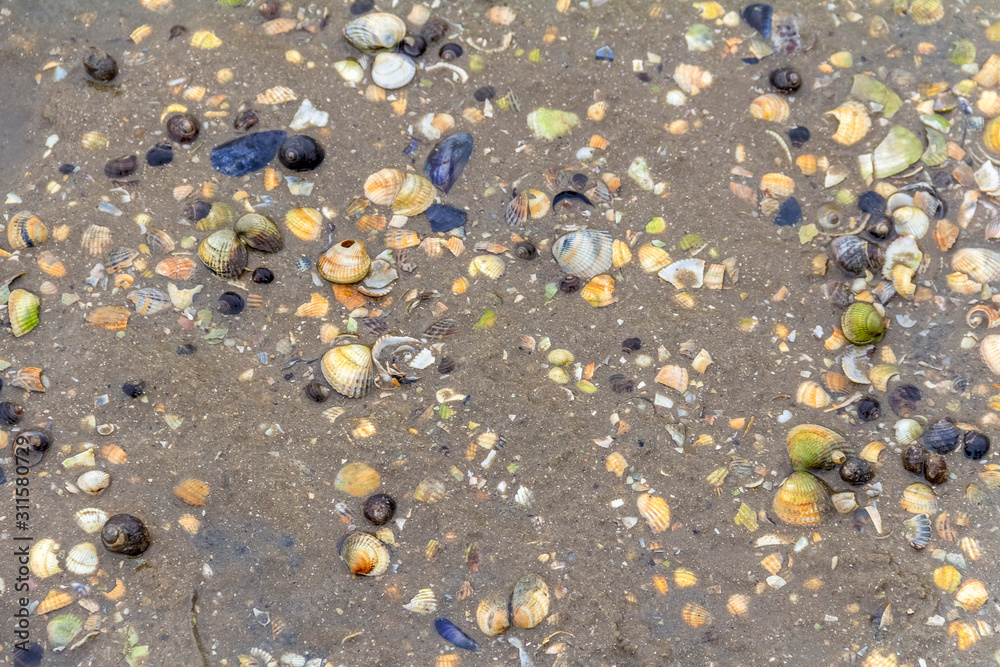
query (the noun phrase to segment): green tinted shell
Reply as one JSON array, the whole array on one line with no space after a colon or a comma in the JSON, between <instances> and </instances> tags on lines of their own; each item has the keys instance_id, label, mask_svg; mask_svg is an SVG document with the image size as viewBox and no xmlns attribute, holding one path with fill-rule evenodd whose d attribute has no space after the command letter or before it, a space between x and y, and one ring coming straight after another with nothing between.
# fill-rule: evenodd
<instances>
[{"instance_id":1,"label":"green tinted shell","mask_svg":"<svg viewBox=\"0 0 1000 667\"><path fill-rule=\"evenodd\" d=\"M863 302L852 303L844 312L841 321L841 328L846 339L856 345L866 345L878 342L883 336L885 332L884 322L880 313L871 304Z\"/></svg>"},{"instance_id":2,"label":"green tinted shell","mask_svg":"<svg viewBox=\"0 0 1000 667\"><path fill-rule=\"evenodd\" d=\"M209 269L219 276L225 278L238 277L246 267L248 257L246 249L243 243L233 230L223 229L215 232L201 242L198 251L199 256Z\"/></svg>"},{"instance_id":3,"label":"green tinted shell","mask_svg":"<svg viewBox=\"0 0 1000 667\"><path fill-rule=\"evenodd\" d=\"M32 330L39 322L38 314L40 302L37 296L22 289L11 290L8 302L8 313L12 331L15 337L23 336Z\"/></svg>"},{"instance_id":4,"label":"green tinted shell","mask_svg":"<svg viewBox=\"0 0 1000 667\"><path fill-rule=\"evenodd\" d=\"M854 448L839 434L825 427L813 424L802 424L792 428L787 435L787 446L790 459L795 471L810 470L830 470L838 463L854 453Z\"/></svg>"},{"instance_id":5,"label":"green tinted shell","mask_svg":"<svg viewBox=\"0 0 1000 667\"><path fill-rule=\"evenodd\" d=\"M224 202L217 202L212 205L208 215L197 221L195 228L200 231L213 231L228 226L236 217L237 213L236 209Z\"/></svg>"}]
</instances>

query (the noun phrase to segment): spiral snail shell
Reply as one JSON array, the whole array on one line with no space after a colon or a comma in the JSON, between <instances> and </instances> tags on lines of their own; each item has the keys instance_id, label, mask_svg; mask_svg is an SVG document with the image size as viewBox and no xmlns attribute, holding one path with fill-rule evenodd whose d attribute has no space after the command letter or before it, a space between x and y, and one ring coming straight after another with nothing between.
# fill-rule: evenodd
<instances>
[{"instance_id":1,"label":"spiral snail shell","mask_svg":"<svg viewBox=\"0 0 1000 667\"><path fill-rule=\"evenodd\" d=\"M151 540L149 532L144 523L136 517L131 515L122 513L110 517L105 523L101 531L101 542L108 551L132 557L140 556L150 545Z\"/></svg>"},{"instance_id":2,"label":"spiral snail shell","mask_svg":"<svg viewBox=\"0 0 1000 667\"><path fill-rule=\"evenodd\" d=\"M200 126L196 118L189 114L178 113L170 116L166 122L166 127L167 133L172 140L180 144L189 144L194 142L197 138L200 132Z\"/></svg>"}]
</instances>

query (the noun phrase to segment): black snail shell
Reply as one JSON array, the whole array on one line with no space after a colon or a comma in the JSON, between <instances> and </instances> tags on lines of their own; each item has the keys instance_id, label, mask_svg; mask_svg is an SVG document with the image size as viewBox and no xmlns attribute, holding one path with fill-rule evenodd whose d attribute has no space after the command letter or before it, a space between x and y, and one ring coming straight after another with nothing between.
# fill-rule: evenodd
<instances>
[{"instance_id":1,"label":"black snail shell","mask_svg":"<svg viewBox=\"0 0 1000 667\"><path fill-rule=\"evenodd\" d=\"M456 366L455 361L451 358L446 356L442 357L438 365L438 370L439 374L443 375L447 375L453 372Z\"/></svg>"},{"instance_id":2,"label":"black snail shell","mask_svg":"<svg viewBox=\"0 0 1000 667\"><path fill-rule=\"evenodd\" d=\"M881 414L881 407L878 401L867 396L857 403L857 412L860 419L866 422L874 421L880 418Z\"/></svg>"},{"instance_id":3,"label":"black snail shell","mask_svg":"<svg viewBox=\"0 0 1000 667\"><path fill-rule=\"evenodd\" d=\"M380 493L371 496L366 500L363 511L365 518L375 525L383 525L392 519L396 509L396 503L392 497L387 494Z\"/></svg>"},{"instance_id":4,"label":"black snail shell","mask_svg":"<svg viewBox=\"0 0 1000 667\"><path fill-rule=\"evenodd\" d=\"M188 31L186 27L182 25L178 24L171 27L169 33L168 41L184 36Z\"/></svg>"},{"instance_id":5,"label":"black snail shell","mask_svg":"<svg viewBox=\"0 0 1000 667\"><path fill-rule=\"evenodd\" d=\"M790 144L795 148L800 148L806 144L810 140L811 134L808 128L801 126L797 126L790 129L787 132Z\"/></svg>"},{"instance_id":6,"label":"black snail shell","mask_svg":"<svg viewBox=\"0 0 1000 667\"><path fill-rule=\"evenodd\" d=\"M260 267L255 269L252 275L253 282L260 284L266 284L271 283L274 279L274 275L272 271L265 267Z\"/></svg>"},{"instance_id":7,"label":"black snail shell","mask_svg":"<svg viewBox=\"0 0 1000 667\"><path fill-rule=\"evenodd\" d=\"M259 115L252 109L246 109L237 115L234 121L234 129L243 132L255 126L259 121Z\"/></svg>"},{"instance_id":8,"label":"black snail shell","mask_svg":"<svg viewBox=\"0 0 1000 667\"><path fill-rule=\"evenodd\" d=\"M95 80L104 83L111 81L117 76L119 70L117 63L111 55L104 51L95 47L88 47L87 52L83 59L83 64L88 74Z\"/></svg>"},{"instance_id":9,"label":"black snail shell","mask_svg":"<svg viewBox=\"0 0 1000 667\"><path fill-rule=\"evenodd\" d=\"M769 80L772 86L781 93L788 94L795 92L801 87L802 79L800 75L795 71L789 68L779 68L774 70L770 73Z\"/></svg>"},{"instance_id":10,"label":"black snail shell","mask_svg":"<svg viewBox=\"0 0 1000 667\"><path fill-rule=\"evenodd\" d=\"M43 460L51 442L48 434L43 431L35 430L28 430L17 435L12 445L15 456L21 459L20 463L26 459L29 468L39 464Z\"/></svg>"},{"instance_id":11,"label":"black snail shell","mask_svg":"<svg viewBox=\"0 0 1000 667\"><path fill-rule=\"evenodd\" d=\"M428 21L422 29L420 35L428 44L434 42L438 41L444 37L447 33L449 28L449 24L443 20L435 18Z\"/></svg>"},{"instance_id":12,"label":"black snail shell","mask_svg":"<svg viewBox=\"0 0 1000 667\"><path fill-rule=\"evenodd\" d=\"M852 485L859 485L867 483L872 477L874 473L872 466L868 461L858 458L848 458L842 465L840 471L840 475L843 481Z\"/></svg>"},{"instance_id":13,"label":"black snail shell","mask_svg":"<svg viewBox=\"0 0 1000 667\"><path fill-rule=\"evenodd\" d=\"M461 46L455 43L448 43L441 47L439 51L439 55L442 60L449 61L455 60L461 57L464 51Z\"/></svg>"},{"instance_id":14,"label":"black snail shell","mask_svg":"<svg viewBox=\"0 0 1000 667\"><path fill-rule=\"evenodd\" d=\"M928 452L925 459L924 472L925 479L930 483L935 485L944 483L949 478L946 461L944 456L930 452Z\"/></svg>"},{"instance_id":15,"label":"black snail shell","mask_svg":"<svg viewBox=\"0 0 1000 667\"><path fill-rule=\"evenodd\" d=\"M227 291L220 295L217 305L217 310L221 313L227 315L239 315L243 310L245 306L245 301L242 296L236 293Z\"/></svg>"},{"instance_id":16,"label":"black snail shell","mask_svg":"<svg viewBox=\"0 0 1000 667\"><path fill-rule=\"evenodd\" d=\"M173 150L172 145L168 142L164 141L157 144L148 150L145 157L147 164L152 167L160 167L171 163L173 159Z\"/></svg>"},{"instance_id":17,"label":"black snail shell","mask_svg":"<svg viewBox=\"0 0 1000 667\"><path fill-rule=\"evenodd\" d=\"M112 159L107 161L104 167L104 174L110 179L116 179L128 177L136 171L138 167L138 159L136 155L127 155Z\"/></svg>"},{"instance_id":18,"label":"black snail shell","mask_svg":"<svg viewBox=\"0 0 1000 667\"><path fill-rule=\"evenodd\" d=\"M414 58L421 56L425 52L427 44L425 39L420 36L407 35L398 46L399 50L403 53Z\"/></svg>"},{"instance_id":19,"label":"black snail shell","mask_svg":"<svg viewBox=\"0 0 1000 667\"><path fill-rule=\"evenodd\" d=\"M324 402L329 396L331 389L329 386L317 381L313 381L305 386L305 393L310 400L320 403Z\"/></svg>"},{"instance_id":20,"label":"black snail shell","mask_svg":"<svg viewBox=\"0 0 1000 667\"><path fill-rule=\"evenodd\" d=\"M309 171L317 168L324 160L325 152L321 145L312 138L306 135L292 135L285 139L279 148L278 155L281 164L292 171Z\"/></svg>"},{"instance_id":21,"label":"black snail shell","mask_svg":"<svg viewBox=\"0 0 1000 667\"><path fill-rule=\"evenodd\" d=\"M22 406L6 401L0 403L0 424L12 426L18 424L21 420L24 410Z\"/></svg>"},{"instance_id":22,"label":"black snail shell","mask_svg":"<svg viewBox=\"0 0 1000 667\"><path fill-rule=\"evenodd\" d=\"M108 551L132 557L140 556L150 545L151 538L148 530L143 522L135 516L123 513L112 516L105 523L101 531L101 542Z\"/></svg>"},{"instance_id":23,"label":"black snail shell","mask_svg":"<svg viewBox=\"0 0 1000 667\"><path fill-rule=\"evenodd\" d=\"M127 382L122 385L122 390L125 395L132 399L139 399L144 393L146 382L141 380L137 382Z\"/></svg>"},{"instance_id":24,"label":"black snail shell","mask_svg":"<svg viewBox=\"0 0 1000 667\"><path fill-rule=\"evenodd\" d=\"M581 280L575 276L565 276L559 283L558 289L559 287L560 292L568 294L574 293L581 288Z\"/></svg>"},{"instance_id":25,"label":"black snail shell","mask_svg":"<svg viewBox=\"0 0 1000 667\"><path fill-rule=\"evenodd\" d=\"M923 473L924 463L925 463L926 451L921 446L914 444L910 444L901 454L901 459L904 469L913 474L919 475Z\"/></svg>"},{"instance_id":26,"label":"black snail shell","mask_svg":"<svg viewBox=\"0 0 1000 667\"><path fill-rule=\"evenodd\" d=\"M261 16L266 20L272 20L280 17L280 3L275 0L267 0L261 4L259 8Z\"/></svg>"},{"instance_id":27,"label":"black snail shell","mask_svg":"<svg viewBox=\"0 0 1000 667\"><path fill-rule=\"evenodd\" d=\"M212 208L212 204L208 202L198 200L187 205L184 210L184 217L191 222L197 222L208 216Z\"/></svg>"},{"instance_id":28,"label":"black snail shell","mask_svg":"<svg viewBox=\"0 0 1000 667\"><path fill-rule=\"evenodd\" d=\"M189 144L194 142L197 138L200 132L200 126L196 118L189 114L177 113L171 115L166 122L166 127L168 135L172 140L180 144Z\"/></svg>"},{"instance_id":29,"label":"black snail shell","mask_svg":"<svg viewBox=\"0 0 1000 667\"><path fill-rule=\"evenodd\" d=\"M538 256L538 251L534 244L529 241L521 241L516 244L514 248L515 255L520 259L525 260L535 260Z\"/></svg>"},{"instance_id":30,"label":"black snail shell","mask_svg":"<svg viewBox=\"0 0 1000 667\"><path fill-rule=\"evenodd\" d=\"M912 385L906 384L895 386L889 395L888 402L891 410L898 416L902 418L911 418L916 412L916 403L921 399L922 395L919 389Z\"/></svg>"},{"instance_id":31,"label":"black snail shell","mask_svg":"<svg viewBox=\"0 0 1000 667\"><path fill-rule=\"evenodd\" d=\"M990 441L988 437L977 431L964 431L963 438L963 454L968 458L974 460L979 460L984 457L989 450L990 446Z\"/></svg>"},{"instance_id":32,"label":"black snail shell","mask_svg":"<svg viewBox=\"0 0 1000 667\"><path fill-rule=\"evenodd\" d=\"M488 99L493 99L496 94L495 88L492 86L486 85L488 86L483 86L474 91L473 96L476 101L483 102Z\"/></svg>"}]
</instances>

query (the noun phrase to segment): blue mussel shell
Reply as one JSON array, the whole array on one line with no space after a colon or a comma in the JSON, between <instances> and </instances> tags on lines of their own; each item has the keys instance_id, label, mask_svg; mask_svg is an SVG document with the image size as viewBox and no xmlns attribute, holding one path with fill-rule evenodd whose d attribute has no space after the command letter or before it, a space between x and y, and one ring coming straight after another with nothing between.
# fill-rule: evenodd
<instances>
[{"instance_id":1,"label":"blue mussel shell","mask_svg":"<svg viewBox=\"0 0 1000 667\"><path fill-rule=\"evenodd\" d=\"M213 168L227 176L238 177L260 170L273 160L279 147L286 138L287 133L279 130L259 132L246 135L222 144L212 149L211 154L211 163Z\"/></svg>"}]
</instances>

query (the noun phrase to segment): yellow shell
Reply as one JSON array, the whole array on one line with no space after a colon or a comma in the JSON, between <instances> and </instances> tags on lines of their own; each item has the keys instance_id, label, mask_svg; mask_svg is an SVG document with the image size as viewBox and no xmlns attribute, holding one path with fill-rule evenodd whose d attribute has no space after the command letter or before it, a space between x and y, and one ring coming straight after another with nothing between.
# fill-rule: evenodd
<instances>
[{"instance_id":1,"label":"yellow shell","mask_svg":"<svg viewBox=\"0 0 1000 667\"><path fill-rule=\"evenodd\" d=\"M420 237L416 231L408 229L389 229L384 232L383 241L385 246L393 250L401 250L412 247L415 247L420 244Z\"/></svg>"},{"instance_id":2,"label":"yellow shell","mask_svg":"<svg viewBox=\"0 0 1000 667\"><path fill-rule=\"evenodd\" d=\"M39 297L22 289L15 289L10 291L8 299L8 315L12 331L15 337L20 337L30 332L39 322L39 312L40 302Z\"/></svg>"},{"instance_id":3,"label":"yellow shell","mask_svg":"<svg viewBox=\"0 0 1000 667\"><path fill-rule=\"evenodd\" d=\"M321 362L322 372L327 381L335 391L350 398L357 398L363 396L371 389L374 379L374 366L370 350L365 346L353 344L334 348L325 353Z\"/></svg>"},{"instance_id":4,"label":"yellow shell","mask_svg":"<svg viewBox=\"0 0 1000 667\"><path fill-rule=\"evenodd\" d=\"M898 660L896 654L886 649L876 649L862 662L862 667L898 667Z\"/></svg>"},{"instance_id":5,"label":"yellow shell","mask_svg":"<svg viewBox=\"0 0 1000 667\"><path fill-rule=\"evenodd\" d=\"M89 542L85 542L76 545L67 553L65 561L66 569L70 572L80 575L88 575L93 573L97 570L98 564L98 555L97 550L94 544Z\"/></svg>"},{"instance_id":6,"label":"yellow shell","mask_svg":"<svg viewBox=\"0 0 1000 667\"><path fill-rule=\"evenodd\" d=\"M101 451L102 456L111 463L116 465L120 465L127 462L127 453L117 445L113 444L110 444L103 447Z\"/></svg>"},{"instance_id":7,"label":"yellow shell","mask_svg":"<svg viewBox=\"0 0 1000 667\"><path fill-rule=\"evenodd\" d=\"M547 195L543 192L535 189L531 189L526 192L528 199L528 211L532 219L539 219L545 216L551 208L551 202Z\"/></svg>"},{"instance_id":8,"label":"yellow shell","mask_svg":"<svg viewBox=\"0 0 1000 667\"><path fill-rule=\"evenodd\" d=\"M330 247L317 261L317 268L321 276L328 281L337 284L352 284L361 281L369 272L371 265L371 261L365 249L364 243L359 240L344 240Z\"/></svg>"},{"instance_id":9,"label":"yellow shell","mask_svg":"<svg viewBox=\"0 0 1000 667\"><path fill-rule=\"evenodd\" d=\"M195 228L200 231L212 231L226 227L236 218L237 212L235 208L224 202L215 202L210 208L208 215L196 222Z\"/></svg>"},{"instance_id":10,"label":"yellow shell","mask_svg":"<svg viewBox=\"0 0 1000 667\"><path fill-rule=\"evenodd\" d=\"M727 602L727 610L734 616L744 617L748 615L749 611L750 597L744 594L735 594L730 596Z\"/></svg>"},{"instance_id":11,"label":"yellow shell","mask_svg":"<svg viewBox=\"0 0 1000 667\"><path fill-rule=\"evenodd\" d=\"M782 97L776 94L769 93L757 97L751 103L750 108L750 112L753 118L781 123L787 122L790 112L788 102Z\"/></svg>"},{"instance_id":12,"label":"yellow shell","mask_svg":"<svg viewBox=\"0 0 1000 667\"><path fill-rule=\"evenodd\" d=\"M203 240L199 246L198 253L199 257L212 272L223 278L234 278L239 276L246 267L248 256L246 248L242 241L233 230L221 229L214 232Z\"/></svg>"},{"instance_id":13,"label":"yellow shell","mask_svg":"<svg viewBox=\"0 0 1000 667\"><path fill-rule=\"evenodd\" d=\"M794 470L829 470L849 455L853 455L855 448L847 443L841 435L823 426L812 424L801 424L790 429L786 438L788 454Z\"/></svg>"},{"instance_id":14,"label":"yellow shell","mask_svg":"<svg viewBox=\"0 0 1000 667\"><path fill-rule=\"evenodd\" d=\"M425 478L419 482L413 494L414 499L424 502L431 503L435 503L441 500L446 494L446 489L442 483L432 478Z\"/></svg>"},{"instance_id":15,"label":"yellow shell","mask_svg":"<svg viewBox=\"0 0 1000 667\"><path fill-rule=\"evenodd\" d=\"M326 316L329 310L329 301L321 295L317 293L312 293L309 301L299 306L295 312L295 317L314 318L321 318Z\"/></svg>"},{"instance_id":16,"label":"yellow shell","mask_svg":"<svg viewBox=\"0 0 1000 667\"><path fill-rule=\"evenodd\" d=\"M627 244L619 240L614 240L612 248L612 263L615 268L619 268L629 263L632 258L632 254Z\"/></svg>"},{"instance_id":17,"label":"yellow shell","mask_svg":"<svg viewBox=\"0 0 1000 667\"><path fill-rule=\"evenodd\" d=\"M436 195L436 190L433 184L427 179L421 176L412 173L406 175L392 204L393 213L410 217L422 213L431 206Z\"/></svg>"},{"instance_id":18,"label":"yellow shell","mask_svg":"<svg viewBox=\"0 0 1000 667\"><path fill-rule=\"evenodd\" d=\"M256 104L269 105L275 105L299 99L294 91L284 86L275 86L257 95L256 100Z\"/></svg>"},{"instance_id":19,"label":"yellow shell","mask_svg":"<svg viewBox=\"0 0 1000 667\"><path fill-rule=\"evenodd\" d=\"M470 262L468 270L469 276L474 278L480 275L482 275L490 279L495 280L503 274L505 269L505 263L500 257L493 255L480 255L473 258Z\"/></svg>"},{"instance_id":20,"label":"yellow shell","mask_svg":"<svg viewBox=\"0 0 1000 667\"><path fill-rule=\"evenodd\" d=\"M404 38L406 31L406 26L403 20L392 14L381 12L376 12L361 16L347 23L343 30L345 36L350 43L360 49L366 50L391 49Z\"/></svg>"},{"instance_id":21,"label":"yellow shell","mask_svg":"<svg viewBox=\"0 0 1000 667\"><path fill-rule=\"evenodd\" d=\"M779 488L774 498L772 508L779 519L791 525L810 526L819 525L823 514L832 507L829 489L824 482L807 472L800 471L792 473Z\"/></svg>"},{"instance_id":22,"label":"yellow shell","mask_svg":"<svg viewBox=\"0 0 1000 667\"><path fill-rule=\"evenodd\" d=\"M637 505L640 513L647 522L651 530L656 533L662 532L670 527L670 508L666 501L662 498L657 496L653 496L647 493L642 493L637 499Z\"/></svg>"},{"instance_id":23,"label":"yellow shell","mask_svg":"<svg viewBox=\"0 0 1000 667\"><path fill-rule=\"evenodd\" d=\"M507 602L502 595L491 595L481 601L477 607L476 618L479 629L485 634L492 636L499 635L510 627L510 621Z\"/></svg>"},{"instance_id":24,"label":"yellow shell","mask_svg":"<svg viewBox=\"0 0 1000 667\"><path fill-rule=\"evenodd\" d=\"M107 251L111 243L111 230L105 227L96 225L90 225L84 232L81 238L81 245L83 249L93 256L101 256Z\"/></svg>"},{"instance_id":25,"label":"yellow shell","mask_svg":"<svg viewBox=\"0 0 1000 667\"><path fill-rule=\"evenodd\" d=\"M206 30L198 30L192 34L190 41L190 45L195 48L202 49L215 49L222 45L222 41L212 31Z\"/></svg>"},{"instance_id":26,"label":"yellow shell","mask_svg":"<svg viewBox=\"0 0 1000 667\"><path fill-rule=\"evenodd\" d=\"M981 581L974 579L969 579L962 583L955 593L956 602L962 606L967 612L976 613L985 603L989 597L985 586Z\"/></svg>"},{"instance_id":27,"label":"yellow shell","mask_svg":"<svg viewBox=\"0 0 1000 667\"><path fill-rule=\"evenodd\" d=\"M795 162L803 175L812 175L816 173L817 167L817 160L815 154L805 154L797 157Z\"/></svg>"},{"instance_id":28,"label":"yellow shell","mask_svg":"<svg viewBox=\"0 0 1000 667\"><path fill-rule=\"evenodd\" d=\"M934 570L933 577L935 584L947 593L954 593L957 589L961 581L961 574L953 567L949 565L940 567Z\"/></svg>"},{"instance_id":29,"label":"yellow shell","mask_svg":"<svg viewBox=\"0 0 1000 667\"><path fill-rule=\"evenodd\" d=\"M44 538L34 543L29 551L28 565L30 572L40 579L46 578L62 571L58 563L59 544L54 540L50 538Z\"/></svg>"},{"instance_id":30,"label":"yellow shell","mask_svg":"<svg viewBox=\"0 0 1000 667\"><path fill-rule=\"evenodd\" d=\"M976 104L977 108L988 118L993 118L1000 115L1000 94L992 90L983 90Z\"/></svg>"},{"instance_id":31,"label":"yellow shell","mask_svg":"<svg viewBox=\"0 0 1000 667\"><path fill-rule=\"evenodd\" d=\"M832 400L830 396L821 385L811 380L801 382L796 393L796 403L809 407L822 409L829 406Z\"/></svg>"},{"instance_id":32,"label":"yellow shell","mask_svg":"<svg viewBox=\"0 0 1000 667\"><path fill-rule=\"evenodd\" d=\"M94 152L105 149L109 143L109 139L107 135L98 131L91 131L84 134L81 138L81 143L86 149Z\"/></svg>"},{"instance_id":33,"label":"yellow shell","mask_svg":"<svg viewBox=\"0 0 1000 667\"><path fill-rule=\"evenodd\" d=\"M970 648L978 642L979 636L975 626L968 621L960 620L956 620L949 625L948 635L955 638L960 652Z\"/></svg>"},{"instance_id":34,"label":"yellow shell","mask_svg":"<svg viewBox=\"0 0 1000 667\"><path fill-rule=\"evenodd\" d=\"M173 489L174 494L184 502L190 505L197 506L203 506L210 492L210 488L208 484L201 480L196 478L187 478L176 485Z\"/></svg>"},{"instance_id":35,"label":"yellow shell","mask_svg":"<svg viewBox=\"0 0 1000 667\"><path fill-rule=\"evenodd\" d=\"M178 524L187 532L192 535L195 535L199 532L201 523L200 520L191 514L183 514L178 519Z\"/></svg>"},{"instance_id":36,"label":"yellow shell","mask_svg":"<svg viewBox=\"0 0 1000 667\"><path fill-rule=\"evenodd\" d=\"M372 534L358 531L350 533L343 541L340 547L340 556L352 573L372 577L378 576L386 572L390 563L390 555L386 546Z\"/></svg>"},{"instance_id":37,"label":"yellow shell","mask_svg":"<svg viewBox=\"0 0 1000 667\"><path fill-rule=\"evenodd\" d=\"M795 185L794 180L790 177L782 173L769 173L762 176L759 188L770 196L780 198L786 198L790 196L794 193Z\"/></svg>"},{"instance_id":38,"label":"yellow shell","mask_svg":"<svg viewBox=\"0 0 1000 667\"><path fill-rule=\"evenodd\" d=\"M992 152L996 153L1000 153L1000 117L992 119L986 126L983 131L983 142L986 148Z\"/></svg>"},{"instance_id":39,"label":"yellow shell","mask_svg":"<svg viewBox=\"0 0 1000 667\"><path fill-rule=\"evenodd\" d=\"M391 206L405 178L404 173L396 169L387 168L370 175L364 183L364 195L376 205Z\"/></svg>"},{"instance_id":40,"label":"yellow shell","mask_svg":"<svg viewBox=\"0 0 1000 667\"><path fill-rule=\"evenodd\" d=\"M8 241L12 249L16 250L35 247L45 242L48 237L48 232L46 227L39 218L29 211L19 211L12 216L7 228Z\"/></svg>"},{"instance_id":41,"label":"yellow shell","mask_svg":"<svg viewBox=\"0 0 1000 667\"><path fill-rule=\"evenodd\" d=\"M628 466L627 461L623 455L617 452L613 452L607 456L605 464L607 470L614 473L617 477L621 477Z\"/></svg>"},{"instance_id":42,"label":"yellow shell","mask_svg":"<svg viewBox=\"0 0 1000 667\"><path fill-rule=\"evenodd\" d=\"M682 617L685 623L693 628L699 628L712 622L712 617L708 610L699 604L688 602L682 610Z\"/></svg>"},{"instance_id":43,"label":"yellow shell","mask_svg":"<svg viewBox=\"0 0 1000 667\"><path fill-rule=\"evenodd\" d=\"M666 251L649 243L646 243L638 248L637 253L639 264L643 271L647 273L656 273L667 266L672 263L672 259Z\"/></svg>"},{"instance_id":44,"label":"yellow shell","mask_svg":"<svg viewBox=\"0 0 1000 667\"><path fill-rule=\"evenodd\" d=\"M322 214L314 208L310 207L300 207L288 211L285 216L285 224L288 229L293 235L302 240L311 242L319 239L322 229Z\"/></svg>"},{"instance_id":45,"label":"yellow shell","mask_svg":"<svg viewBox=\"0 0 1000 667\"><path fill-rule=\"evenodd\" d=\"M903 509L914 514L926 514L932 517L937 511L937 501L935 492L931 487L923 483L916 482L909 485L904 491L900 503Z\"/></svg>"},{"instance_id":46,"label":"yellow shell","mask_svg":"<svg viewBox=\"0 0 1000 667\"><path fill-rule=\"evenodd\" d=\"M100 531L108 517L104 511L97 508L85 508L75 512L75 519L78 526L87 533L90 534Z\"/></svg>"},{"instance_id":47,"label":"yellow shell","mask_svg":"<svg viewBox=\"0 0 1000 667\"><path fill-rule=\"evenodd\" d=\"M617 301L616 283L610 275L602 274L591 279L580 291L581 297L594 307L601 307L613 304Z\"/></svg>"},{"instance_id":48,"label":"yellow shell","mask_svg":"<svg viewBox=\"0 0 1000 667\"><path fill-rule=\"evenodd\" d=\"M334 484L334 488L355 497L363 497L381 485L381 478L378 472L369 466L361 462L354 462L345 465L337 473Z\"/></svg>"},{"instance_id":49,"label":"yellow shell","mask_svg":"<svg viewBox=\"0 0 1000 667\"><path fill-rule=\"evenodd\" d=\"M680 64L675 69L674 76L674 80L681 89L686 93L690 95L696 95L709 86L710 86L713 80L713 75L708 71L696 65Z\"/></svg>"},{"instance_id":50,"label":"yellow shell","mask_svg":"<svg viewBox=\"0 0 1000 667\"><path fill-rule=\"evenodd\" d=\"M839 107L827 113L837 119L839 124L836 132L832 137L837 143L847 146L853 145L862 139L869 131L871 127L871 120L864 105L854 101L848 101Z\"/></svg>"},{"instance_id":51,"label":"yellow shell","mask_svg":"<svg viewBox=\"0 0 1000 667\"><path fill-rule=\"evenodd\" d=\"M188 279L192 276L196 266L195 262L189 257L172 256L160 261L155 267L154 272L159 275L164 276L172 280L184 280Z\"/></svg>"},{"instance_id":52,"label":"yellow shell","mask_svg":"<svg viewBox=\"0 0 1000 667\"><path fill-rule=\"evenodd\" d=\"M65 607L69 605L73 602L73 597L69 592L58 590L53 590L48 593L44 599L40 602L35 610L37 614L47 614Z\"/></svg>"},{"instance_id":53,"label":"yellow shell","mask_svg":"<svg viewBox=\"0 0 1000 667\"><path fill-rule=\"evenodd\" d=\"M931 25L941 20L944 16L943 0L913 0L912 4L907 12L913 19L916 24L924 26Z\"/></svg>"},{"instance_id":54,"label":"yellow shell","mask_svg":"<svg viewBox=\"0 0 1000 667\"><path fill-rule=\"evenodd\" d=\"M518 627L528 629L535 627L549 614L550 598L548 586L540 576L532 573L527 575L518 582L514 589L511 605L514 623Z\"/></svg>"}]
</instances>

